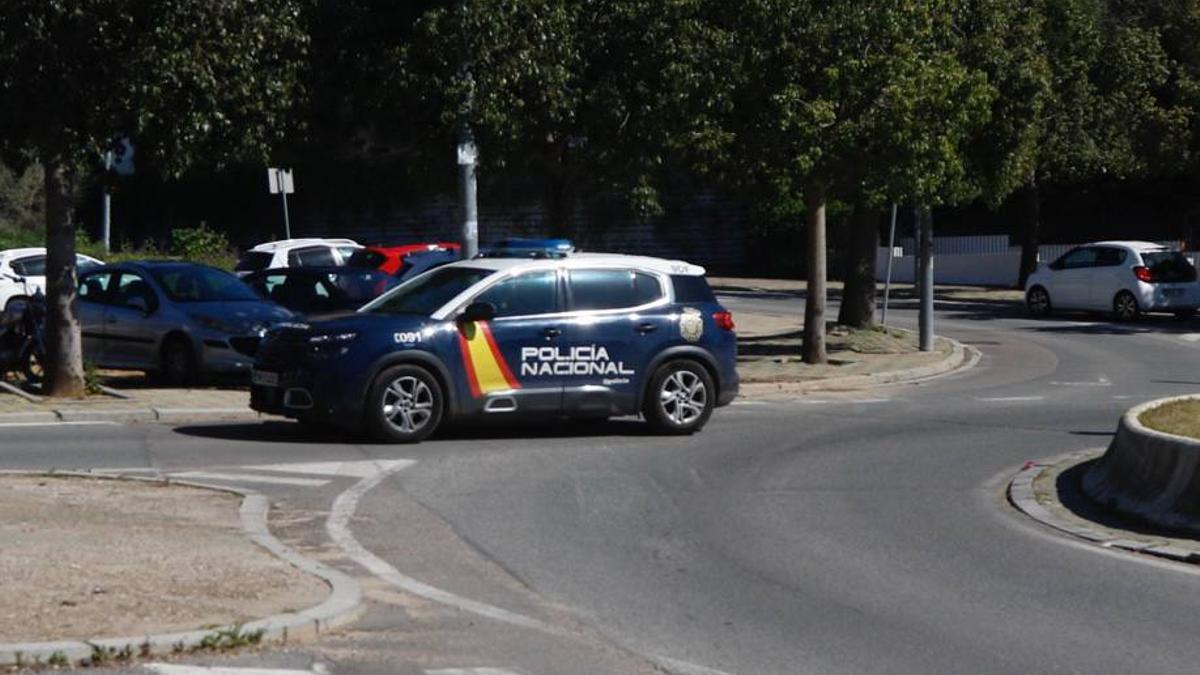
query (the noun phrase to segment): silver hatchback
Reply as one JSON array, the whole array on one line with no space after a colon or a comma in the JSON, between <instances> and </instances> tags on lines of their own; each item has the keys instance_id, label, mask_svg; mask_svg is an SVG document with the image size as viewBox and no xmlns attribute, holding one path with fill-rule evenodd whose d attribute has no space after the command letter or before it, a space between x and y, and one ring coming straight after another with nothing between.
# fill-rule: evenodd
<instances>
[{"instance_id":1,"label":"silver hatchback","mask_svg":"<svg viewBox=\"0 0 1200 675\"><path fill-rule=\"evenodd\" d=\"M247 285L230 273L204 265L169 261L165 262L131 262L89 270L80 277L78 304L85 360L101 368L145 370L172 384L187 384L202 374L248 373L260 339L270 326L296 318L291 311L257 296Z\"/></svg>"}]
</instances>

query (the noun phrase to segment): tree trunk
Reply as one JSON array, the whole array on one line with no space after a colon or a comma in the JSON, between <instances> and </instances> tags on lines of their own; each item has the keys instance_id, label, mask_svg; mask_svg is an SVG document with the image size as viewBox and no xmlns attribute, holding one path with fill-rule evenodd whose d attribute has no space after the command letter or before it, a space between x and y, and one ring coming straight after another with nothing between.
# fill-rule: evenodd
<instances>
[{"instance_id":1,"label":"tree trunk","mask_svg":"<svg viewBox=\"0 0 1200 675\"><path fill-rule=\"evenodd\" d=\"M573 231L574 202L565 177L555 174L548 179L545 192L544 205L548 231L552 236L562 238L571 238Z\"/></svg>"},{"instance_id":2,"label":"tree trunk","mask_svg":"<svg viewBox=\"0 0 1200 675\"><path fill-rule=\"evenodd\" d=\"M802 349L802 361L811 364L822 364L827 362L825 341L826 279L826 199L823 189L809 189L805 195L806 208L808 216L808 247L807 282L804 327Z\"/></svg>"},{"instance_id":3,"label":"tree trunk","mask_svg":"<svg viewBox=\"0 0 1200 675\"><path fill-rule=\"evenodd\" d=\"M72 197L65 160L60 153L45 153L43 160L45 168L46 218L46 283L47 299L46 332L47 365L46 393L53 397L82 397L85 392L80 326L75 311L75 301L77 290L75 231L71 216Z\"/></svg>"},{"instance_id":4,"label":"tree trunk","mask_svg":"<svg viewBox=\"0 0 1200 675\"><path fill-rule=\"evenodd\" d=\"M838 324L859 328L869 328L875 325L876 283L876 262L879 245L879 212L864 205L857 205L850 223L849 242L844 290L838 317Z\"/></svg>"},{"instance_id":5,"label":"tree trunk","mask_svg":"<svg viewBox=\"0 0 1200 675\"><path fill-rule=\"evenodd\" d=\"M1022 233L1021 248L1021 255L1018 286L1023 289L1030 275L1036 270L1040 237L1040 189L1035 177L1031 177L1023 192L1025 221Z\"/></svg>"}]
</instances>

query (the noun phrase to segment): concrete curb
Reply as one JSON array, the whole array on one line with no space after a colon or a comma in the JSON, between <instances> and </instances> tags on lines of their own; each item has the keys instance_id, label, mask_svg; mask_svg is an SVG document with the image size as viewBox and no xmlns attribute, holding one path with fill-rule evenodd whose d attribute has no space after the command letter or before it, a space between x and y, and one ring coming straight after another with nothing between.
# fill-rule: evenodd
<instances>
[{"instance_id":1,"label":"concrete curb","mask_svg":"<svg viewBox=\"0 0 1200 675\"><path fill-rule=\"evenodd\" d=\"M742 383L740 397L749 398L759 395L780 394L801 394L819 391L836 391L860 389L887 384L915 384L970 369L978 363L982 356L980 351L950 338L939 336L942 340L950 341L952 348L951 354L940 362L924 366L888 372L830 378L821 380L786 382Z\"/></svg>"},{"instance_id":2,"label":"concrete curb","mask_svg":"<svg viewBox=\"0 0 1200 675\"><path fill-rule=\"evenodd\" d=\"M1180 545L1165 545L1148 541L1140 541L1137 533L1130 533L1126 536L1113 536L1112 533L1078 524L1060 517L1037 500L1034 488L1035 481L1046 472L1060 471L1097 458L1099 450L1086 450L1057 456L1025 464L1007 485L1007 496L1010 504L1019 511L1048 527L1086 541L1103 548L1150 555L1179 562L1200 563L1200 543L1195 547L1187 547Z\"/></svg>"},{"instance_id":3,"label":"concrete curb","mask_svg":"<svg viewBox=\"0 0 1200 675\"><path fill-rule=\"evenodd\" d=\"M1117 432L1104 455L1084 476L1083 489L1089 497L1118 511L1162 527L1200 533L1200 440L1165 433L1148 428L1141 424L1139 416L1146 411L1171 402L1200 399L1200 395L1188 395L1150 401L1130 409L1121 418Z\"/></svg>"},{"instance_id":4,"label":"concrete curb","mask_svg":"<svg viewBox=\"0 0 1200 675\"><path fill-rule=\"evenodd\" d=\"M271 419L272 416L261 414L246 407L226 408L219 407L199 408L94 408L80 407L78 408L61 408L49 410L8 413L0 413L0 424L71 422L101 422L124 423L149 422L169 422L173 423L195 421L228 420L252 420Z\"/></svg>"},{"instance_id":5,"label":"concrete curb","mask_svg":"<svg viewBox=\"0 0 1200 675\"><path fill-rule=\"evenodd\" d=\"M324 580L331 587L330 595L320 604L298 612L279 614L241 624L236 624L209 629L124 637L8 644L0 644L0 666L63 665L89 666L133 658L193 651L222 646L222 640L286 643L310 639L356 620L363 609L363 596L360 584L349 575L303 555L288 547L270 533L267 522L269 503L266 497L255 491L186 481L170 480L171 484L237 494L244 497L239 512L243 529L250 539L290 565ZM162 479L132 476L113 476L80 472L56 472L2 471L3 475L64 476L162 483Z\"/></svg>"}]
</instances>

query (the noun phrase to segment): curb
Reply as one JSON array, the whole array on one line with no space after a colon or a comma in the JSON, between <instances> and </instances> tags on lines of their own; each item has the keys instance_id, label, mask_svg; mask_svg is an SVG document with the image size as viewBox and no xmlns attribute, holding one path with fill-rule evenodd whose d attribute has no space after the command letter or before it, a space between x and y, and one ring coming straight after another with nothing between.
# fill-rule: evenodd
<instances>
[{"instance_id":1,"label":"curb","mask_svg":"<svg viewBox=\"0 0 1200 675\"><path fill-rule=\"evenodd\" d=\"M983 356L978 349L963 344L951 338L938 336L938 338L949 342L952 347L951 354L938 363L890 372L866 374L807 381L746 383L741 384L739 397L743 398L766 394L802 394L817 391L834 391L858 389L888 384L916 384L966 370L975 366Z\"/></svg>"},{"instance_id":2,"label":"curb","mask_svg":"<svg viewBox=\"0 0 1200 675\"><path fill-rule=\"evenodd\" d=\"M1036 480L1047 472L1058 471L1095 459L1099 456L1099 450L1094 449L1069 453L1033 462L1027 462L1016 474L1007 486L1006 495L1010 504L1019 511L1036 521L1053 529L1103 548L1150 555L1178 562L1200 563L1200 546L1193 548L1175 545L1163 545L1152 542L1138 541L1136 533L1129 533L1129 537L1114 537L1111 533L1095 529L1066 520L1055 514L1038 501L1033 487Z\"/></svg>"},{"instance_id":3,"label":"curb","mask_svg":"<svg viewBox=\"0 0 1200 675\"><path fill-rule=\"evenodd\" d=\"M271 419L272 416L261 414L246 407L226 408L217 407L199 408L81 408L61 408L49 410L8 413L0 413L0 424L72 422L100 422L123 423L152 422L178 422L220 420L252 420Z\"/></svg>"},{"instance_id":4,"label":"curb","mask_svg":"<svg viewBox=\"0 0 1200 675\"><path fill-rule=\"evenodd\" d=\"M1083 477L1083 490L1089 497L1119 512L1161 527L1183 530L1195 534L1200 531L1200 440L1166 433L1144 426L1139 419L1144 412L1162 405L1180 401L1200 400L1200 395L1185 395L1150 401L1131 408L1121 417L1117 432L1104 455Z\"/></svg>"},{"instance_id":5,"label":"curb","mask_svg":"<svg viewBox=\"0 0 1200 675\"><path fill-rule=\"evenodd\" d=\"M267 522L269 503L265 496L255 491L186 481L169 480L170 484L237 494L243 497L239 512L243 530L252 541L294 567L324 580L330 586L330 595L318 605L296 612L278 614L242 624L235 624L208 629L125 637L5 644L0 644L0 667L38 665L99 665L105 662L155 655L174 654L221 646L221 640L236 639L256 643L269 642L285 644L314 638L324 633L356 621L363 608L363 596L360 584L349 575L296 552L270 533ZM111 476L81 472L54 472L2 471L3 475L65 476L164 483L161 479L130 476Z\"/></svg>"}]
</instances>

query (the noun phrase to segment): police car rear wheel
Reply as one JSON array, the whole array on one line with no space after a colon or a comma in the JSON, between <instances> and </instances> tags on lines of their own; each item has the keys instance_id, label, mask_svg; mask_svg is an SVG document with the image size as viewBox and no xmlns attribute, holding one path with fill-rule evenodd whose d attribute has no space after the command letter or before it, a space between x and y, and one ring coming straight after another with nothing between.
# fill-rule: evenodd
<instances>
[{"instance_id":1,"label":"police car rear wheel","mask_svg":"<svg viewBox=\"0 0 1200 675\"><path fill-rule=\"evenodd\" d=\"M660 367L653 375L643 409L643 414L649 424L659 432L675 434L688 434L699 430L708 421L713 409L716 392L712 378L705 368L693 361L682 360L668 363Z\"/></svg>"},{"instance_id":2,"label":"police car rear wheel","mask_svg":"<svg viewBox=\"0 0 1200 675\"><path fill-rule=\"evenodd\" d=\"M368 410L369 422L375 435L383 441L409 443L421 441L434 431L441 420L443 409L443 395L439 383L429 372L418 366L403 365L388 369L377 378L372 388Z\"/></svg>"}]
</instances>

